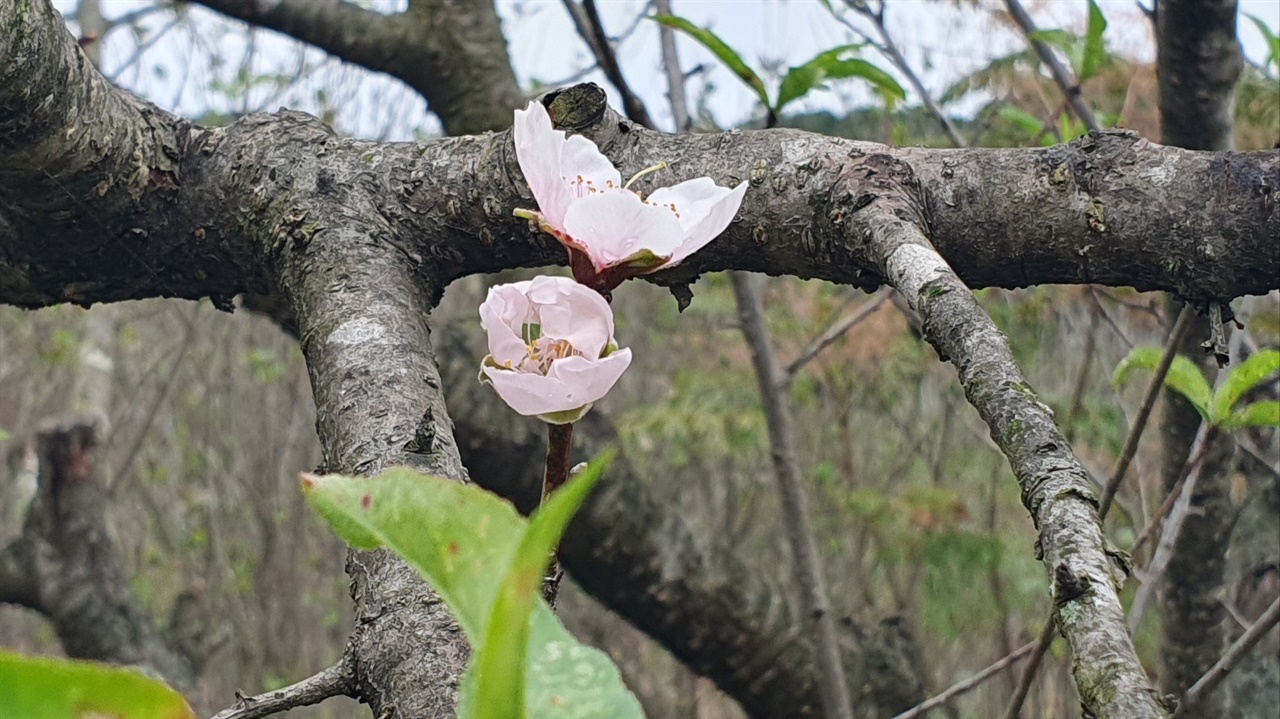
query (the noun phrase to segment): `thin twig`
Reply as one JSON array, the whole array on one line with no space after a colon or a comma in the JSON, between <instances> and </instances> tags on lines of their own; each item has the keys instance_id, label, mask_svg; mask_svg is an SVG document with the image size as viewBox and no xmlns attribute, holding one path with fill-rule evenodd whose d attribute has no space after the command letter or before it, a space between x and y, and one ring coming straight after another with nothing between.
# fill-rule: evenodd
<instances>
[{"instance_id":1,"label":"thin twig","mask_svg":"<svg viewBox=\"0 0 1280 719\"><path fill-rule=\"evenodd\" d=\"M881 41L872 45L887 57L904 76L920 98L925 108L942 127L955 147L964 149L968 144L950 118L942 111L905 58L888 32L884 21L885 7L882 1L878 10L872 10L865 0L845 0L847 6L870 20L876 29ZM844 24L860 36L869 39L844 19L837 15L837 20Z\"/></svg>"},{"instance_id":2,"label":"thin twig","mask_svg":"<svg viewBox=\"0 0 1280 719\"><path fill-rule=\"evenodd\" d=\"M545 505L552 494L566 483L570 473L573 424L548 424L548 446L541 495L541 504ZM543 597L551 608L555 610L559 586L563 573L559 564L557 552L553 549L543 583Z\"/></svg>"},{"instance_id":3,"label":"thin twig","mask_svg":"<svg viewBox=\"0 0 1280 719\"><path fill-rule=\"evenodd\" d=\"M789 383L800 370L828 347L843 336L846 332L864 320L877 310L891 295L893 290L882 290L851 314L847 315L818 336L812 339L800 353L784 370L785 381Z\"/></svg>"},{"instance_id":4,"label":"thin twig","mask_svg":"<svg viewBox=\"0 0 1280 719\"><path fill-rule=\"evenodd\" d=\"M1082 408L1084 391L1089 376L1096 347L1096 341L1097 327L1100 320L1099 312L1097 306L1091 305L1089 330L1086 336L1086 341L1081 364L1073 389L1068 411L1064 424L1064 433L1068 442L1074 442L1080 412Z\"/></svg>"},{"instance_id":5,"label":"thin twig","mask_svg":"<svg viewBox=\"0 0 1280 719\"><path fill-rule=\"evenodd\" d=\"M1029 661L1024 668L1017 687L1007 706L1002 719L1017 719L1043 658L1057 633L1057 625L1051 616L1045 623L1032 651Z\"/></svg>"},{"instance_id":6,"label":"thin twig","mask_svg":"<svg viewBox=\"0 0 1280 719\"><path fill-rule=\"evenodd\" d=\"M277 690L250 697L236 691L236 705L215 715L212 719L257 719L303 706L313 705L332 697L342 695L351 696L355 690L354 670L349 655L344 655L339 663L293 685Z\"/></svg>"},{"instance_id":7,"label":"thin twig","mask_svg":"<svg viewBox=\"0 0 1280 719\"><path fill-rule=\"evenodd\" d=\"M830 719L853 719L851 703L839 652L834 618L831 611L810 522L806 496L800 482L794 431L788 399L783 390L784 378L774 353L765 320L760 290L755 277L737 271L729 273L736 300L743 333L752 357L766 418L776 477L778 482L788 537L794 555L796 578L804 595L807 617L812 621L824 716Z\"/></svg>"},{"instance_id":8,"label":"thin twig","mask_svg":"<svg viewBox=\"0 0 1280 719\"><path fill-rule=\"evenodd\" d=\"M676 47L674 30L668 26L659 24L659 37L662 62L668 85L668 98L673 117L676 133L689 132L692 128L691 116L688 110L685 83L685 76L680 67ZM653 0L654 10L657 15L672 15L670 0Z\"/></svg>"},{"instance_id":9,"label":"thin twig","mask_svg":"<svg viewBox=\"0 0 1280 719\"><path fill-rule=\"evenodd\" d=\"M562 0L579 34L588 45L605 75L622 97L624 109L629 119L650 129L656 128L643 103L630 87L622 73L612 45L605 31L594 0L584 0L580 6L575 0Z\"/></svg>"},{"instance_id":10,"label":"thin twig","mask_svg":"<svg viewBox=\"0 0 1280 719\"><path fill-rule=\"evenodd\" d=\"M1091 132L1101 132L1103 129L1093 112L1084 101L1080 87L1066 67L1062 64L1049 46L1032 36L1037 30L1032 19L1018 0L1005 0L1011 17L1023 32L1041 61L1047 68L1075 114Z\"/></svg>"},{"instance_id":11,"label":"thin twig","mask_svg":"<svg viewBox=\"0 0 1280 719\"><path fill-rule=\"evenodd\" d=\"M1192 313L1190 305L1184 304L1166 344L1165 350L1148 384L1142 401L1114 471L1104 487L1099 506L1099 517L1104 520L1108 513L1119 485L1123 479L1133 458L1154 406L1172 363L1177 353L1177 348L1191 325Z\"/></svg>"},{"instance_id":12,"label":"thin twig","mask_svg":"<svg viewBox=\"0 0 1280 719\"><path fill-rule=\"evenodd\" d=\"M1177 719L1188 716L1197 703L1212 692L1239 662L1280 620L1280 597L1278 597L1241 637L1235 641L1218 661L1198 680L1186 691L1171 719Z\"/></svg>"},{"instance_id":13,"label":"thin twig","mask_svg":"<svg viewBox=\"0 0 1280 719\"><path fill-rule=\"evenodd\" d=\"M1178 536L1190 509L1191 500L1207 454L1216 437L1216 431L1206 423L1202 423L1195 438L1186 469L1162 507L1162 511L1153 518L1135 546L1134 552L1160 521L1168 506L1168 521L1164 522L1159 541L1150 561L1145 575L1131 606L1128 624L1131 633L1137 631L1150 600L1174 552Z\"/></svg>"},{"instance_id":14,"label":"thin twig","mask_svg":"<svg viewBox=\"0 0 1280 719\"><path fill-rule=\"evenodd\" d=\"M896 715L891 719L914 719L962 694L974 689L991 677L997 674L1030 652L1034 649L1035 643L1028 643L998 660L976 675L953 685L939 694L905 711Z\"/></svg>"}]
</instances>

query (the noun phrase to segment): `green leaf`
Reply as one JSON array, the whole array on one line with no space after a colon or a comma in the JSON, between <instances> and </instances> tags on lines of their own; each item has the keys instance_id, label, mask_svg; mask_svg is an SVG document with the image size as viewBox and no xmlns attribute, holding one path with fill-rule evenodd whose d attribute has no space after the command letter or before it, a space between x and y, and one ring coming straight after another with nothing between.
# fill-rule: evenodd
<instances>
[{"instance_id":1,"label":"green leaf","mask_svg":"<svg viewBox=\"0 0 1280 719\"><path fill-rule=\"evenodd\" d=\"M1000 108L998 115L1008 121L1031 137L1044 132L1045 125L1039 118L1020 108L1011 105L1007 105Z\"/></svg>"},{"instance_id":2,"label":"green leaf","mask_svg":"<svg viewBox=\"0 0 1280 719\"><path fill-rule=\"evenodd\" d=\"M1206 421L1214 421L1209 412L1212 401L1212 391L1204 375L1195 363L1183 356L1179 355L1174 358L1164 381L1166 387L1181 394L1190 402ZM1164 350L1157 347L1136 347L1119 363L1113 375L1113 385L1118 388L1125 384L1136 369L1153 370L1159 365Z\"/></svg>"},{"instance_id":3,"label":"green leaf","mask_svg":"<svg viewBox=\"0 0 1280 719\"><path fill-rule=\"evenodd\" d=\"M726 65L745 83L754 90L765 107L771 107L767 90L762 79L743 61L740 55L709 29L698 27L686 19L672 15L654 15L652 19L667 27L683 32L704 46Z\"/></svg>"},{"instance_id":4,"label":"green leaf","mask_svg":"<svg viewBox=\"0 0 1280 719\"><path fill-rule=\"evenodd\" d=\"M1222 425L1230 429L1246 426L1271 427L1280 426L1280 401L1272 400L1264 400L1249 404L1242 409L1232 413Z\"/></svg>"},{"instance_id":5,"label":"green leaf","mask_svg":"<svg viewBox=\"0 0 1280 719\"><path fill-rule=\"evenodd\" d=\"M1077 78L1080 83L1095 75L1106 57L1106 51L1103 34L1108 25L1104 15L1095 0L1089 0L1089 14L1082 59Z\"/></svg>"},{"instance_id":6,"label":"green leaf","mask_svg":"<svg viewBox=\"0 0 1280 719\"><path fill-rule=\"evenodd\" d=\"M1251 20L1262 34L1269 46L1270 53L1265 66L1276 65L1277 71L1280 71L1280 35L1272 31L1268 25L1260 19L1252 15L1244 14Z\"/></svg>"},{"instance_id":7,"label":"green leaf","mask_svg":"<svg viewBox=\"0 0 1280 719\"><path fill-rule=\"evenodd\" d=\"M603 470L604 462L596 461L552 497L547 507L535 517L533 529L507 502L476 487L397 468L373 478L330 476L304 476L304 491L309 501L328 519L345 539L367 546L385 546L397 552L428 579L453 612L474 647L473 660L463 677L458 710L460 717L510 716L555 719L584 719L603 716L642 719L642 710L606 654L579 644L557 620L538 594L544 566L567 521Z\"/></svg>"},{"instance_id":8,"label":"green leaf","mask_svg":"<svg viewBox=\"0 0 1280 719\"><path fill-rule=\"evenodd\" d=\"M541 584L551 555L572 517L614 456L611 452L598 458L551 496L533 515L500 588L488 625L486 636L475 654L475 687L474 704L476 717L514 717L523 714L524 704L526 653L529 648L530 616L539 597Z\"/></svg>"},{"instance_id":9,"label":"green leaf","mask_svg":"<svg viewBox=\"0 0 1280 719\"><path fill-rule=\"evenodd\" d=\"M403 557L431 583L451 609L470 640L476 645L484 638L490 613L506 568L510 566L524 531L524 521L508 502L483 490L439 477L422 475L406 468L392 468L375 477L304 477L304 494L345 540L360 548L387 546Z\"/></svg>"},{"instance_id":10,"label":"green leaf","mask_svg":"<svg viewBox=\"0 0 1280 719\"><path fill-rule=\"evenodd\" d=\"M865 60L853 58L838 61L832 64L827 71L828 76L834 79L841 79L855 77L866 80L887 97L894 100L901 101L905 99L906 95L904 88L889 74L877 66Z\"/></svg>"},{"instance_id":11,"label":"green leaf","mask_svg":"<svg viewBox=\"0 0 1280 719\"><path fill-rule=\"evenodd\" d=\"M820 53L800 66L791 67L781 81L777 103L773 108L778 113L784 106L814 89L824 87L827 79L861 78L869 82L888 99L899 101L905 99L905 91L893 77L872 63L858 58L845 58L841 56L861 50L862 44L850 44L837 47Z\"/></svg>"},{"instance_id":12,"label":"green leaf","mask_svg":"<svg viewBox=\"0 0 1280 719\"><path fill-rule=\"evenodd\" d=\"M24 656L0 650L0 704L3 716L27 719L67 719L73 717L111 717L115 719L195 719L195 714L180 694L159 681L147 677L137 670L90 662Z\"/></svg>"},{"instance_id":13,"label":"green leaf","mask_svg":"<svg viewBox=\"0 0 1280 719\"><path fill-rule=\"evenodd\" d=\"M1074 74L1077 78L1081 77L1085 47L1085 41L1077 35L1061 29L1047 29L1034 31L1029 35L1032 39L1040 41L1060 49L1067 57Z\"/></svg>"},{"instance_id":14,"label":"green leaf","mask_svg":"<svg viewBox=\"0 0 1280 719\"><path fill-rule=\"evenodd\" d=\"M1223 419L1231 414L1240 398L1255 387L1261 384L1280 372L1280 351L1273 349L1264 349L1252 355L1238 366L1234 368L1227 374L1213 399L1212 414L1215 419Z\"/></svg>"},{"instance_id":15,"label":"green leaf","mask_svg":"<svg viewBox=\"0 0 1280 719\"><path fill-rule=\"evenodd\" d=\"M0 441L4 441L10 439L10 434L2 428L0 428Z\"/></svg>"}]
</instances>

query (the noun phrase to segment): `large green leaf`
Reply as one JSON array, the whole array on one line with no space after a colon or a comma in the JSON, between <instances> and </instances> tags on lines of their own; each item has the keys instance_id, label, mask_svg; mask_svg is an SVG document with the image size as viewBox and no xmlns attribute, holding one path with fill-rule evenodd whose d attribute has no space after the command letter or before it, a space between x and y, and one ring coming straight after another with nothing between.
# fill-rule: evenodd
<instances>
[{"instance_id":1,"label":"large green leaf","mask_svg":"<svg viewBox=\"0 0 1280 719\"><path fill-rule=\"evenodd\" d=\"M433 584L473 643L483 640L491 610L506 569L510 566L524 531L524 521L507 501L477 488L442 478L423 475L406 468L392 468L375 477L303 476L303 490L309 500L347 541L360 548L384 545L397 552Z\"/></svg>"},{"instance_id":2,"label":"large green leaf","mask_svg":"<svg viewBox=\"0 0 1280 719\"><path fill-rule=\"evenodd\" d=\"M0 716L27 719L95 719L102 716L117 719L195 719L195 715L182 696L161 682L147 677L137 670L96 663L26 656L0 651Z\"/></svg>"},{"instance_id":3,"label":"large green leaf","mask_svg":"<svg viewBox=\"0 0 1280 719\"><path fill-rule=\"evenodd\" d=\"M507 570L494 605L485 638L475 653L475 717L517 716L525 701L525 670L529 645L530 617L538 598L549 559L569 522L612 458L612 453L598 459L556 491L532 517L522 538L513 561Z\"/></svg>"},{"instance_id":4,"label":"large green leaf","mask_svg":"<svg viewBox=\"0 0 1280 719\"><path fill-rule=\"evenodd\" d=\"M1255 387L1267 381L1280 372L1280 351L1272 349L1264 349L1252 355L1239 365L1226 374L1214 398L1211 413L1216 420L1222 420L1232 413L1240 398Z\"/></svg>"},{"instance_id":5,"label":"large green leaf","mask_svg":"<svg viewBox=\"0 0 1280 719\"><path fill-rule=\"evenodd\" d=\"M771 107L767 90L762 79L743 60L741 56L712 31L695 25L687 19L672 15L660 15L651 16L656 21L666 26L683 32L704 46L726 65L745 83L754 90L765 107Z\"/></svg>"},{"instance_id":6,"label":"large green leaf","mask_svg":"<svg viewBox=\"0 0 1280 719\"><path fill-rule=\"evenodd\" d=\"M1166 387L1184 396L1207 421L1213 421L1210 412L1212 400L1212 390L1198 366L1184 356L1179 355L1174 358L1164 381ZM1119 363L1113 375L1113 384L1118 388L1126 383L1137 369L1154 370L1160 363L1163 352L1162 348L1150 347L1136 347Z\"/></svg>"},{"instance_id":7,"label":"large green leaf","mask_svg":"<svg viewBox=\"0 0 1280 719\"><path fill-rule=\"evenodd\" d=\"M1089 0L1089 14L1081 64L1078 70L1077 80L1081 82L1095 75L1106 58L1106 51L1103 34L1108 25L1104 15L1095 0Z\"/></svg>"}]
</instances>

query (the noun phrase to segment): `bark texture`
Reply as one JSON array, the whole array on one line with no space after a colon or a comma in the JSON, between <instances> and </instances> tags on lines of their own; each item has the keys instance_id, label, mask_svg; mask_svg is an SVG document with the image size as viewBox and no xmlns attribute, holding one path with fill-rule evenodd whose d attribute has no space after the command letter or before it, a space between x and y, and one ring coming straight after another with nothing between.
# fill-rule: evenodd
<instances>
[{"instance_id":1,"label":"bark texture","mask_svg":"<svg viewBox=\"0 0 1280 719\"><path fill-rule=\"evenodd\" d=\"M556 242L510 214L514 208L533 206L516 164L510 133L388 145L340 139L298 112L250 116L225 129L200 128L112 89L90 69L42 0L8 3L0 20L24 26L0 61L0 301L34 308L69 301L83 304L155 296L226 299L243 291L274 291L278 258L288 244L304 244L329 228L321 214L305 212L306 193L333 193L336 178L358 177L377 197L387 230L382 237L413 265L443 282L469 274L565 261ZM722 237L685 264L655 279L678 287L704 271L733 268L875 287L885 280L876 267L859 261L850 240L821 227L840 168L851 154L884 153L913 167L934 245L970 287L1086 282L1168 290L1198 302L1267 292L1280 274L1280 257L1260 250L1280 234L1280 152L1198 153L1162 147L1125 133L1099 135L1054 148L1018 150L893 149L786 130L671 136L642 129L606 109L603 92L589 85L555 98L552 115L565 127L582 128L625 173L666 160L675 168L660 179L664 184L706 174L722 183L751 182L741 213Z\"/></svg>"}]
</instances>

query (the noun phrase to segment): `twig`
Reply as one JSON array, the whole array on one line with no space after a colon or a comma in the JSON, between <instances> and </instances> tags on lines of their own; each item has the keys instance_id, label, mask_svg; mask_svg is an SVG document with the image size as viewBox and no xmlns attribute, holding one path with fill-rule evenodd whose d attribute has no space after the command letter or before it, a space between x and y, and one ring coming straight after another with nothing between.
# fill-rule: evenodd
<instances>
[{"instance_id":1,"label":"twig","mask_svg":"<svg viewBox=\"0 0 1280 719\"><path fill-rule=\"evenodd\" d=\"M1096 305L1090 305L1090 322L1081 364L1073 389L1068 411L1064 423L1064 433L1068 442L1074 442L1077 424L1082 406L1085 387L1089 376L1096 347L1096 339L1097 329L1100 319L1100 314Z\"/></svg>"},{"instance_id":2,"label":"twig","mask_svg":"<svg viewBox=\"0 0 1280 719\"><path fill-rule=\"evenodd\" d=\"M830 607L810 523L806 497L800 482L791 410L783 389L784 378L774 353L764 317L764 308L756 278L737 271L729 273L738 307L743 334L750 349L766 417L776 477L779 485L788 538L794 555L796 577L804 594L807 615L813 622L816 655L820 669L820 690L825 718L830 719L852 719L852 709L837 642L835 623Z\"/></svg>"},{"instance_id":3,"label":"twig","mask_svg":"<svg viewBox=\"0 0 1280 719\"><path fill-rule=\"evenodd\" d=\"M1099 517L1103 520L1107 516L1117 490L1135 454L1141 437L1172 363L1177 353L1176 349L1191 326L1192 313L1190 305L1184 304L1166 344L1165 350L1150 380L1115 469L1104 487L1099 506Z\"/></svg>"},{"instance_id":4,"label":"twig","mask_svg":"<svg viewBox=\"0 0 1280 719\"><path fill-rule=\"evenodd\" d=\"M1007 706L1002 719L1017 719L1043 658L1057 633L1057 625L1051 616L1045 623L1036 642L1028 663L1024 668L1017 687Z\"/></svg>"},{"instance_id":5,"label":"twig","mask_svg":"<svg viewBox=\"0 0 1280 719\"><path fill-rule=\"evenodd\" d=\"M1165 501L1161 512L1153 518L1135 546L1134 551L1160 522L1164 512L1168 510L1168 521L1164 523L1156 549L1148 565L1148 570L1131 606L1128 623L1131 634L1137 631L1149 602L1174 552L1177 539L1189 511L1192 497L1208 450L1215 440L1217 433L1212 426L1202 422L1195 438L1185 472Z\"/></svg>"},{"instance_id":6,"label":"twig","mask_svg":"<svg viewBox=\"0 0 1280 719\"><path fill-rule=\"evenodd\" d=\"M589 46L596 58L603 72L622 97L625 112L630 120L654 130L655 126L642 101L632 90L622 74L616 55L604 29L594 0L583 0L581 6L574 0L562 0L579 34Z\"/></svg>"},{"instance_id":7,"label":"twig","mask_svg":"<svg viewBox=\"0 0 1280 719\"><path fill-rule=\"evenodd\" d=\"M870 301L866 302L854 312L838 321L823 333L811 340L794 360L784 369L784 380L789 383L800 370L850 329L864 320L877 310L892 294L892 290L881 290Z\"/></svg>"},{"instance_id":8,"label":"twig","mask_svg":"<svg viewBox=\"0 0 1280 719\"><path fill-rule=\"evenodd\" d=\"M255 696L248 697L236 691L236 705L215 715L212 719L257 719L298 707L312 705L337 695L352 695L355 689L354 671L349 655L344 654L339 663L321 671L315 675L287 687Z\"/></svg>"},{"instance_id":9,"label":"twig","mask_svg":"<svg viewBox=\"0 0 1280 719\"><path fill-rule=\"evenodd\" d=\"M549 497L567 481L570 471L573 424L548 424L548 447L541 494L541 504L545 505ZM559 586L563 574L558 561L557 553L553 549L543 583L543 597L551 608L555 609Z\"/></svg>"},{"instance_id":10,"label":"twig","mask_svg":"<svg viewBox=\"0 0 1280 719\"><path fill-rule=\"evenodd\" d=\"M1034 647L1036 643L1028 643L998 660L976 675L953 685L939 694L905 711L893 716L892 719L914 719L962 694L975 688L991 677L997 674L1030 652Z\"/></svg>"},{"instance_id":11,"label":"twig","mask_svg":"<svg viewBox=\"0 0 1280 719\"><path fill-rule=\"evenodd\" d=\"M878 10L872 10L865 0L844 0L847 6L870 20L876 29L881 41L873 44L879 52L885 55L904 76L920 98L926 109L942 127L955 147L964 149L968 144L952 121L935 102L903 55L887 30L884 20L885 7L882 1ZM837 16L837 20L844 24L857 34L869 40L866 36L855 28L843 18Z\"/></svg>"},{"instance_id":12,"label":"twig","mask_svg":"<svg viewBox=\"0 0 1280 719\"><path fill-rule=\"evenodd\" d=\"M1179 719L1187 716L1197 703L1213 691L1238 663L1280 620L1280 597L1278 597L1241 637L1235 641L1218 661L1198 680L1186 691L1171 719Z\"/></svg>"},{"instance_id":13,"label":"twig","mask_svg":"<svg viewBox=\"0 0 1280 719\"><path fill-rule=\"evenodd\" d=\"M1018 0L1005 0L1011 17L1023 32L1041 61L1047 68L1075 114L1091 132L1101 132L1103 129L1093 112L1084 101L1080 88L1068 70L1058 59L1049 46L1040 40L1034 39L1033 35L1037 30L1032 19Z\"/></svg>"},{"instance_id":14,"label":"twig","mask_svg":"<svg viewBox=\"0 0 1280 719\"><path fill-rule=\"evenodd\" d=\"M685 76L680 67L676 47L674 30L668 26L659 24L659 34L662 62L668 85L668 98L673 117L676 133L689 132L692 128L691 117L688 110L685 86ZM672 15L670 0L653 0L654 10L658 15Z\"/></svg>"}]
</instances>

